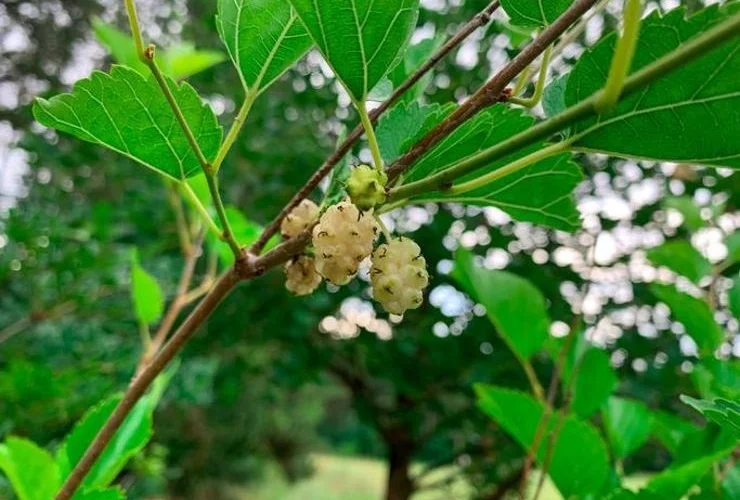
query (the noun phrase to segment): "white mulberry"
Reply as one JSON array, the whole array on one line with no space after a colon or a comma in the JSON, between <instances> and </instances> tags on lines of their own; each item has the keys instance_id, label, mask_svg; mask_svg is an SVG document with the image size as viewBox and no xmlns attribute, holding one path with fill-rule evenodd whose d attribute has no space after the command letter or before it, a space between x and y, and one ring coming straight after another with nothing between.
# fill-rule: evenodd
<instances>
[{"instance_id":1,"label":"white mulberry","mask_svg":"<svg viewBox=\"0 0 740 500\"><path fill-rule=\"evenodd\" d=\"M313 230L313 245L315 250L317 271L325 278L336 285L342 285L348 283L357 272L359 265L372 251L377 232L377 225L371 214L362 212L352 203L344 201L330 207L326 210Z\"/></svg>"},{"instance_id":2,"label":"white mulberry","mask_svg":"<svg viewBox=\"0 0 740 500\"><path fill-rule=\"evenodd\" d=\"M304 199L282 220L280 228L282 236L286 238L292 238L298 235L309 227L317 219L319 212L319 208L315 203L308 199Z\"/></svg>"},{"instance_id":3,"label":"white mulberry","mask_svg":"<svg viewBox=\"0 0 740 500\"><path fill-rule=\"evenodd\" d=\"M407 310L417 308L423 303L423 289L428 285L429 277L426 268L426 263L419 246L412 240L408 238L394 238L389 243L381 245L373 252L372 259L371 280L373 288L373 297L390 313L400 315Z\"/></svg>"},{"instance_id":4,"label":"white mulberry","mask_svg":"<svg viewBox=\"0 0 740 500\"><path fill-rule=\"evenodd\" d=\"M307 256L301 256L287 263L285 267L286 282L284 286L292 293L296 295L307 295L313 292L319 285L321 281L321 276L317 273L314 258Z\"/></svg>"}]
</instances>

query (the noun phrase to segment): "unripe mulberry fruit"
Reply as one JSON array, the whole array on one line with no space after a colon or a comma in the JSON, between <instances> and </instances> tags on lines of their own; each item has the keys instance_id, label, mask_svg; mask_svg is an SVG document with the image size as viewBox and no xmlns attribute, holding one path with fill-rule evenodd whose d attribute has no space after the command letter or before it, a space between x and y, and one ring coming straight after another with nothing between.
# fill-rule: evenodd
<instances>
[{"instance_id":1,"label":"unripe mulberry fruit","mask_svg":"<svg viewBox=\"0 0 740 500\"><path fill-rule=\"evenodd\" d=\"M313 292L319 285L321 281L321 276L317 273L314 258L307 256L301 256L287 263L285 267L286 282L284 286L292 293L296 295L307 295Z\"/></svg>"},{"instance_id":2,"label":"unripe mulberry fruit","mask_svg":"<svg viewBox=\"0 0 740 500\"><path fill-rule=\"evenodd\" d=\"M319 208L315 203L308 199L304 199L282 220L280 229L283 237L288 238L292 238L298 235L309 227L317 219L319 212Z\"/></svg>"},{"instance_id":3,"label":"unripe mulberry fruit","mask_svg":"<svg viewBox=\"0 0 740 500\"><path fill-rule=\"evenodd\" d=\"M417 308L423 303L423 289L428 285L429 277L426 268L426 263L419 246L412 240L408 238L394 238L389 243L381 245L374 251L372 257L371 280L373 288L373 297L390 313L400 315L407 310Z\"/></svg>"},{"instance_id":4,"label":"unripe mulberry fruit","mask_svg":"<svg viewBox=\"0 0 740 500\"><path fill-rule=\"evenodd\" d=\"M386 192L385 188L388 179L386 174L383 170L374 168L368 165L359 165L353 169L346 183L346 189L353 203L361 210L368 210L375 207L376 205L384 203L386 199Z\"/></svg>"},{"instance_id":5,"label":"unripe mulberry fruit","mask_svg":"<svg viewBox=\"0 0 740 500\"><path fill-rule=\"evenodd\" d=\"M345 201L328 208L313 230L313 242L316 258L316 268L320 275L336 285L342 285L348 283L357 272L359 265L372 251L377 232L377 225L372 215L361 211L352 203Z\"/></svg>"}]
</instances>

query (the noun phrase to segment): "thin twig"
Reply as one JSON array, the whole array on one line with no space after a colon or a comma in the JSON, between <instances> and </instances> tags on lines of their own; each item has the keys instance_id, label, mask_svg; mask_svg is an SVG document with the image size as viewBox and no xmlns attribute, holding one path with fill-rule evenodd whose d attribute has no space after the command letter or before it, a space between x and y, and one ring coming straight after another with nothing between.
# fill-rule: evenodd
<instances>
[{"instance_id":1,"label":"thin twig","mask_svg":"<svg viewBox=\"0 0 740 500\"><path fill-rule=\"evenodd\" d=\"M470 20L438 50L435 54L420 67L403 83L397 88L389 98L378 107L369 112L369 119L373 124L377 122L378 118L394 104L412 87L422 79L426 74L476 30L480 27L489 23L494 12L498 9L500 4L499 0L495 0ZM308 197L311 193L352 148L363 134L364 130L362 124L358 124L341 144L285 206L274 220L270 222L256 242L250 247L250 252L256 255L262 251L267 242L278 230L281 222L300 202Z\"/></svg>"}]
</instances>

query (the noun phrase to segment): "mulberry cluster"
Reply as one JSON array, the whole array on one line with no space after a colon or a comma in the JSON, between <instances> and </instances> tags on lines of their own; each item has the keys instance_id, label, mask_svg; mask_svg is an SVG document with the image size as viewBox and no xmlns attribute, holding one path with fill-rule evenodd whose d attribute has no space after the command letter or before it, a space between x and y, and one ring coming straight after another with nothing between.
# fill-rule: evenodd
<instances>
[{"instance_id":1,"label":"mulberry cluster","mask_svg":"<svg viewBox=\"0 0 740 500\"><path fill-rule=\"evenodd\" d=\"M311 293L318 287L321 282L321 277L316 270L315 261L313 257L303 255L286 264L285 268L286 282L286 288L292 293L296 295L307 295Z\"/></svg>"},{"instance_id":2,"label":"mulberry cluster","mask_svg":"<svg viewBox=\"0 0 740 500\"><path fill-rule=\"evenodd\" d=\"M337 286L348 283L357 272L360 263L371 254L377 234L378 229L372 215L361 211L352 203L345 201L328 208L313 230L313 244L316 256L316 268L319 274Z\"/></svg>"},{"instance_id":3,"label":"mulberry cluster","mask_svg":"<svg viewBox=\"0 0 740 500\"><path fill-rule=\"evenodd\" d=\"M427 286L429 278L426 268L426 263L419 246L412 240L408 238L394 238L389 243L381 245L372 253L371 281L373 286L373 296L389 313L402 315L406 310L418 308L423 300L423 289Z\"/></svg>"},{"instance_id":4,"label":"mulberry cluster","mask_svg":"<svg viewBox=\"0 0 740 500\"><path fill-rule=\"evenodd\" d=\"M280 227L282 236L286 238L292 238L298 235L303 231L310 227L312 223L316 220L319 214L319 207L313 202L305 198L301 203L294 208L282 221Z\"/></svg>"}]
</instances>

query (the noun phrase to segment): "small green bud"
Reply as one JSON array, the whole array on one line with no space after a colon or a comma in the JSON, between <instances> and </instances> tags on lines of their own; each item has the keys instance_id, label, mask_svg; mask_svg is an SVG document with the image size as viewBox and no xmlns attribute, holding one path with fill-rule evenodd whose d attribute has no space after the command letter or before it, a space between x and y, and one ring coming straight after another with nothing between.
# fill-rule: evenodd
<instances>
[{"instance_id":1,"label":"small green bud","mask_svg":"<svg viewBox=\"0 0 740 500\"><path fill-rule=\"evenodd\" d=\"M349 178L346 184L346 188L353 204L363 211L373 208L377 205L385 202L386 198L386 192L385 188L388 180L386 173L382 170L376 169L368 165L359 165L353 169Z\"/></svg>"}]
</instances>

